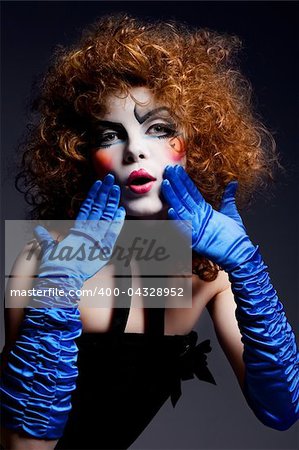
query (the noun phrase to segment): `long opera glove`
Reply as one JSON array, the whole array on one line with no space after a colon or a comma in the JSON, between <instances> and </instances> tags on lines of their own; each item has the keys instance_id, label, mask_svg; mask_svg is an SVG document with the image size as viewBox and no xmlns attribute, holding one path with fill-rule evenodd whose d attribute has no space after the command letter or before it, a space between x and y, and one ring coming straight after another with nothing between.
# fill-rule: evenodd
<instances>
[{"instance_id":1,"label":"long opera glove","mask_svg":"<svg viewBox=\"0 0 299 450\"><path fill-rule=\"evenodd\" d=\"M161 191L170 207L168 214L171 219L179 220L178 225L183 232L190 232L188 224L192 226L192 246L195 251L215 262L228 273L237 307L236 315L244 346L245 379L243 390L247 402L260 421L269 427L279 430L286 430L299 418L299 356L295 336L285 314L283 307L270 281L266 266L263 261L258 248L253 245L247 235L242 221L237 210L234 197L237 186L236 182L229 183L226 188L220 210L216 211L207 203L182 167L166 167Z\"/></svg>"},{"instance_id":2,"label":"long opera glove","mask_svg":"<svg viewBox=\"0 0 299 450\"><path fill-rule=\"evenodd\" d=\"M32 307L26 308L24 321L18 338L8 356L8 363L1 378L1 403L2 411L1 418L3 427L38 438L47 439L57 439L61 437L71 408L71 393L75 389L78 372L76 364L78 351L75 340L81 333L82 326L77 306L79 298L75 292L81 288L84 282L100 270L108 261L107 255L112 249L123 224L125 212L122 207L118 207L120 195L120 187L113 185L114 177L109 174L104 180L95 182L82 205L74 225L65 239L58 243L54 241L45 228L39 226L35 228L34 233L43 250L39 274L34 287L44 292L44 296L34 296ZM91 260L82 254L95 245L106 250L106 257ZM50 258L51 252L58 253L70 248L75 252L80 249L78 257L67 260ZM56 288L64 292L64 296L57 296L51 288Z\"/></svg>"}]
</instances>

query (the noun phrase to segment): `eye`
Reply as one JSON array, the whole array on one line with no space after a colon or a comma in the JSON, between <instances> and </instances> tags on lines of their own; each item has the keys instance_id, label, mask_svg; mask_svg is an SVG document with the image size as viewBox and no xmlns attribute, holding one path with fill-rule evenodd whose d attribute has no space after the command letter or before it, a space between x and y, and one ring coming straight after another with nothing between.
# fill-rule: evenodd
<instances>
[{"instance_id":1,"label":"eye","mask_svg":"<svg viewBox=\"0 0 299 450\"><path fill-rule=\"evenodd\" d=\"M114 144L120 140L122 138L121 137L118 132L113 131L110 131L102 133L97 137L96 141L96 145L99 147L108 147L113 144Z\"/></svg>"},{"instance_id":2,"label":"eye","mask_svg":"<svg viewBox=\"0 0 299 450\"><path fill-rule=\"evenodd\" d=\"M146 134L159 138L166 138L174 136L176 134L176 130L175 126L165 124L161 123L157 123L149 127L149 128L146 133Z\"/></svg>"}]
</instances>

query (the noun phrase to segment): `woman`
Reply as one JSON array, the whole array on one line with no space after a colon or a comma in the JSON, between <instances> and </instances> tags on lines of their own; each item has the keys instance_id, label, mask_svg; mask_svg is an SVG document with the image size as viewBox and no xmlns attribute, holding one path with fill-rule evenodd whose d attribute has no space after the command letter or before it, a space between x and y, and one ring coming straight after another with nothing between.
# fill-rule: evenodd
<instances>
[{"instance_id":1,"label":"woman","mask_svg":"<svg viewBox=\"0 0 299 450\"><path fill-rule=\"evenodd\" d=\"M41 300L43 308L30 308L19 318L16 310L8 311L7 345L8 363L4 369L2 389L6 448L54 448L59 438L58 448L128 448L170 395L174 405L180 394L180 379L191 378L195 372L202 380L215 382L206 365L206 353L210 350L207 342L195 347L196 337L192 330L205 306L209 310L220 342L232 366L248 403L258 418L266 425L278 429L288 429L298 417L298 353L293 333L270 281L259 251L248 238L234 201L238 180L238 194L241 201L272 174L275 157L271 136L252 115L248 87L234 65L233 56L238 46L238 40L205 31L191 31L175 24L146 24L129 17L106 17L94 25L72 49L61 51L45 78L36 106L40 114L40 121L30 138L23 160L26 195L36 200L35 217L50 219L78 218L74 226L64 237L38 227L34 233L40 244L48 243L40 265L37 287L50 282L67 290L107 279L110 286L114 287L113 264L101 261L56 266L48 257L55 238L62 245L80 245L100 242L112 251L126 219L156 219L187 220L191 225L193 260L193 291L192 308L169 309L115 308L76 308L78 299L68 298L60 304L55 296ZM36 272L37 255L26 272L30 276ZM16 265L22 265L29 249L25 249ZM79 348L79 379L76 367L77 351L75 339ZM90 411L92 402L98 406L98 415ZM178 221L182 235L189 231Z\"/></svg>"}]
</instances>

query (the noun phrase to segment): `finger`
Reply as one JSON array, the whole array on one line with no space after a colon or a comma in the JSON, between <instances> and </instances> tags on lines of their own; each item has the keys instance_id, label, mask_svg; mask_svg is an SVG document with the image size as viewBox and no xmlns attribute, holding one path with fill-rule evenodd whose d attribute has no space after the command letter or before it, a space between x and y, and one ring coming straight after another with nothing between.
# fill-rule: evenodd
<instances>
[{"instance_id":1,"label":"finger","mask_svg":"<svg viewBox=\"0 0 299 450\"><path fill-rule=\"evenodd\" d=\"M172 185L178 196L184 203L188 210L192 213L197 206L204 200L201 194L195 185L182 166L176 165L178 166L169 166L165 169L164 176L165 178L169 179Z\"/></svg>"},{"instance_id":2,"label":"finger","mask_svg":"<svg viewBox=\"0 0 299 450\"><path fill-rule=\"evenodd\" d=\"M114 177L111 173L105 176L105 177L99 190L98 190L93 203L90 213L88 217L88 220L96 220L100 219L105 208L109 194L114 182Z\"/></svg>"},{"instance_id":3,"label":"finger","mask_svg":"<svg viewBox=\"0 0 299 450\"><path fill-rule=\"evenodd\" d=\"M104 239L105 245L111 249L112 249L117 239L124 224L126 213L125 209L121 206L122 207L118 208L114 216L113 221L109 222L105 222L110 225L109 226Z\"/></svg>"},{"instance_id":4,"label":"finger","mask_svg":"<svg viewBox=\"0 0 299 450\"><path fill-rule=\"evenodd\" d=\"M102 215L101 220L107 220L111 221L114 217L116 211L118 207L120 198L120 188L118 185L114 185L111 190L108 198L106 207Z\"/></svg>"},{"instance_id":5,"label":"finger","mask_svg":"<svg viewBox=\"0 0 299 450\"><path fill-rule=\"evenodd\" d=\"M49 245L53 244L55 242L53 238L45 228L39 225L35 227L33 231L34 235L37 240L39 244L48 246Z\"/></svg>"},{"instance_id":6,"label":"finger","mask_svg":"<svg viewBox=\"0 0 299 450\"><path fill-rule=\"evenodd\" d=\"M235 201L235 194L237 190L238 185L238 181L232 181L226 186L222 199L221 206L219 210L222 214L224 214L234 220L245 230L245 228L241 217L238 211Z\"/></svg>"},{"instance_id":7,"label":"finger","mask_svg":"<svg viewBox=\"0 0 299 450\"><path fill-rule=\"evenodd\" d=\"M92 230L94 237L100 241L105 237L110 226L110 222L115 219L114 218L116 210L117 210L120 197L120 187L117 185L112 185L110 192L108 190L108 198L106 206L103 213L100 209L93 208L88 220L83 223L87 230ZM109 184L111 180L110 178Z\"/></svg>"},{"instance_id":8,"label":"finger","mask_svg":"<svg viewBox=\"0 0 299 450\"><path fill-rule=\"evenodd\" d=\"M222 199L220 210L224 208L227 204L230 204L235 203L235 195L237 190L238 184L238 182L237 181L233 181L229 183L228 183L226 187L225 188Z\"/></svg>"},{"instance_id":9,"label":"finger","mask_svg":"<svg viewBox=\"0 0 299 450\"><path fill-rule=\"evenodd\" d=\"M184 205L189 211L191 213L193 212L197 205L193 198L188 191L185 185L182 181L179 176L178 169L181 166L174 166L176 167L171 167L167 170L165 175L170 182L173 189L176 193L177 196Z\"/></svg>"},{"instance_id":10,"label":"finger","mask_svg":"<svg viewBox=\"0 0 299 450\"><path fill-rule=\"evenodd\" d=\"M97 180L92 186L88 193L86 198L83 202L81 206L78 214L76 218L76 220L86 220L88 217L96 195L102 184L102 180Z\"/></svg>"},{"instance_id":11,"label":"finger","mask_svg":"<svg viewBox=\"0 0 299 450\"><path fill-rule=\"evenodd\" d=\"M192 241L192 224L190 220L186 221L181 219L173 208L168 209L168 216L171 220L175 221L175 224L178 230L186 237L186 236L190 236L190 245Z\"/></svg>"},{"instance_id":12,"label":"finger","mask_svg":"<svg viewBox=\"0 0 299 450\"><path fill-rule=\"evenodd\" d=\"M182 219L186 219L190 215L189 214L184 205L178 197L168 179L164 179L162 183L161 188L162 194L163 194L165 198L167 203L173 208L180 217Z\"/></svg>"},{"instance_id":13,"label":"finger","mask_svg":"<svg viewBox=\"0 0 299 450\"><path fill-rule=\"evenodd\" d=\"M198 205L203 201L205 201L202 195L190 177L186 172L182 166L178 166L177 171L178 174L180 178L185 185L189 193L193 199L196 204Z\"/></svg>"},{"instance_id":14,"label":"finger","mask_svg":"<svg viewBox=\"0 0 299 450\"><path fill-rule=\"evenodd\" d=\"M178 221L180 227L184 229L192 230L192 221L190 220L182 220L173 208L170 208L168 211L168 216L171 220L175 220Z\"/></svg>"},{"instance_id":15,"label":"finger","mask_svg":"<svg viewBox=\"0 0 299 450\"><path fill-rule=\"evenodd\" d=\"M34 228L33 233L41 249L42 255L43 256L48 249L52 249L57 243L45 228L39 225Z\"/></svg>"},{"instance_id":16,"label":"finger","mask_svg":"<svg viewBox=\"0 0 299 450\"><path fill-rule=\"evenodd\" d=\"M182 166L175 166L175 172L177 176L177 182L175 188L183 197L183 199L191 213L199 205L203 198L195 185Z\"/></svg>"},{"instance_id":17,"label":"finger","mask_svg":"<svg viewBox=\"0 0 299 450\"><path fill-rule=\"evenodd\" d=\"M173 208L169 208L168 213L168 215L169 219L174 220L180 220L179 216L178 215L174 209Z\"/></svg>"}]
</instances>

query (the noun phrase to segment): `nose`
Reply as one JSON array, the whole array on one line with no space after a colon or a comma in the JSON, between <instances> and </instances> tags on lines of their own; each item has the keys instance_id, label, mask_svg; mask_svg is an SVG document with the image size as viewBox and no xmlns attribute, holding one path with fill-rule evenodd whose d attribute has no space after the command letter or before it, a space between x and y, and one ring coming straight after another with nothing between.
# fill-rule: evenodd
<instances>
[{"instance_id":1,"label":"nose","mask_svg":"<svg viewBox=\"0 0 299 450\"><path fill-rule=\"evenodd\" d=\"M148 159L149 157L149 151L147 148L145 143L138 139L130 140L129 139L125 148L123 158L125 163L129 164L132 163L140 161L138 160Z\"/></svg>"}]
</instances>

